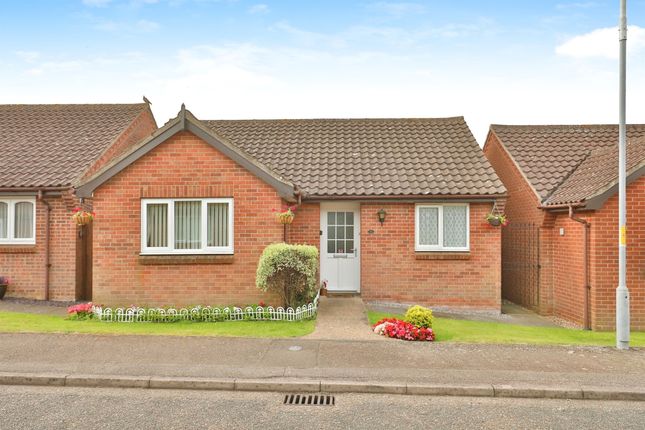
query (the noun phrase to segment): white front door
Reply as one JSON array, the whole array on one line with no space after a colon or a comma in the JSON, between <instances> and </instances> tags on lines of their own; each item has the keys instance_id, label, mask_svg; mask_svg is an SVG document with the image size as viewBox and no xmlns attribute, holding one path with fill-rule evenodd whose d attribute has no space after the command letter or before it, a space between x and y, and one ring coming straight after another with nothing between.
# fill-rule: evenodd
<instances>
[{"instance_id":1,"label":"white front door","mask_svg":"<svg viewBox=\"0 0 645 430\"><path fill-rule=\"evenodd\" d=\"M321 280L326 280L328 291L358 292L360 288L360 204L340 202L338 203L321 203Z\"/></svg>"}]
</instances>

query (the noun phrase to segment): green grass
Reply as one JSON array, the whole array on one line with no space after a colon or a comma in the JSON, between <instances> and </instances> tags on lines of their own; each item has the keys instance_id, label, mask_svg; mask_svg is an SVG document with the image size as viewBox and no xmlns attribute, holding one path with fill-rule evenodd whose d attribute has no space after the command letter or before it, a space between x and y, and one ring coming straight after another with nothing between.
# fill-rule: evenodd
<instances>
[{"instance_id":1,"label":"green grass","mask_svg":"<svg viewBox=\"0 0 645 430\"><path fill-rule=\"evenodd\" d=\"M524 326L491 322L469 321L435 317L433 325L437 341L469 343L522 344L565 345L615 346L615 334L611 332L596 332L555 327L544 327ZM371 325L383 318L390 317L403 319L400 315L368 311L368 318ZM645 332L632 332L631 337L631 346L645 346Z\"/></svg>"},{"instance_id":2,"label":"green grass","mask_svg":"<svg viewBox=\"0 0 645 430\"><path fill-rule=\"evenodd\" d=\"M76 321L68 320L61 316L8 312L0 312L0 332L75 333L115 335L163 335L186 336L213 336L274 338L303 336L313 332L315 325L315 320L310 320L295 322L271 321L238 321L216 322L189 322L159 323L126 323L102 322L95 320Z\"/></svg>"}]
</instances>

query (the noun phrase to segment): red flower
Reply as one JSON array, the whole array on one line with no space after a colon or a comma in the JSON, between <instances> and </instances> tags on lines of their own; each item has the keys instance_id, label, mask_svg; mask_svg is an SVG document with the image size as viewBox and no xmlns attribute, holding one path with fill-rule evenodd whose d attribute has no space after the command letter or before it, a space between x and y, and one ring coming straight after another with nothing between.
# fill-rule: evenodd
<instances>
[{"instance_id":1,"label":"red flower","mask_svg":"<svg viewBox=\"0 0 645 430\"><path fill-rule=\"evenodd\" d=\"M416 341L435 341L435 335L433 329L427 328L417 327L410 323L400 320L392 318L386 318L377 322L373 327L375 327L384 323L387 323L384 328L384 335L391 338L395 338L403 340Z\"/></svg>"}]
</instances>

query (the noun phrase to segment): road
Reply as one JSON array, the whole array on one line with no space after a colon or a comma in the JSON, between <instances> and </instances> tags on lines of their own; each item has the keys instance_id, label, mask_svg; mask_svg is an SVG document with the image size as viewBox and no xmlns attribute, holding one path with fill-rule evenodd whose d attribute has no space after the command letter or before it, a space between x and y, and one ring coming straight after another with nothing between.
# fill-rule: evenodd
<instances>
[{"instance_id":1,"label":"road","mask_svg":"<svg viewBox=\"0 0 645 430\"><path fill-rule=\"evenodd\" d=\"M147 429L174 428L209 429L288 429L292 428L341 429L349 428L450 429L568 429L576 428L627 429L642 429L645 421L645 402L612 402L512 399L398 396L345 394L336 396L336 406L284 406L283 395L275 393L253 393L126 389L61 388L16 386L0 386L0 429L122 429L126 428Z\"/></svg>"}]
</instances>

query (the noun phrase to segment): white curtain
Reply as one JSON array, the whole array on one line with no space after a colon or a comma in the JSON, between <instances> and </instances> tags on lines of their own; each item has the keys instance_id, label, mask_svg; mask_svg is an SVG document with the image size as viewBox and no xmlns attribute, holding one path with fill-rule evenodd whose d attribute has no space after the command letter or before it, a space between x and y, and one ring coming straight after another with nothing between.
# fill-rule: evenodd
<instances>
[{"instance_id":1,"label":"white curtain","mask_svg":"<svg viewBox=\"0 0 645 430\"><path fill-rule=\"evenodd\" d=\"M15 220L14 231L16 239L29 239L33 238L34 204L30 202L20 202L15 204Z\"/></svg>"},{"instance_id":2,"label":"white curtain","mask_svg":"<svg viewBox=\"0 0 645 430\"><path fill-rule=\"evenodd\" d=\"M443 211L443 246L446 247L458 248L467 246L467 233L468 229L467 208L466 206L444 206Z\"/></svg>"},{"instance_id":3,"label":"white curtain","mask_svg":"<svg viewBox=\"0 0 645 430\"><path fill-rule=\"evenodd\" d=\"M167 239L168 223L168 205L164 203L162 204L147 204L147 247L167 247L168 245Z\"/></svg>"},{"instance_id":4,"label":"white curtain","mask_svg":"<svg viewBox=\"0 0 645 430\"><path fill-rule=\"evenodd\" d=\"M201 201L177 201L175 204L175 249L201 249Z\"/></svg>"},{"instance_id":5,"label":"white curtain","mask_svg":"<svg viewBox=\"0 0 645 430\"><path fill-rule=\"evenodd\" d=\"M439 234L438 225L438 208L434 207L419 207L419 245L438 245L439 240L438 239Z\"/></svg>"},{"instance_id":6,"label":"white curtain","mask_svg":"<svg viewBox=\"0 0 645 430\"><path fill-rule=\"evenodd\" d=\"M0 202L0 238L6 239L8 234L8 204L4 202Z\"/></svg>"},{"instance_id":7,"label":"white curtain","mask_svg":"<svg viewBox=\"0 0 645 430\"><path fill-rule=\"evenodd\" d=\"M207 246L212 247L221 247L228 246L229 242L228 235L229 235L228 228L228 203L209 203L207 209L208 209L207 228Z\"/></svg>"}]
</instances>

